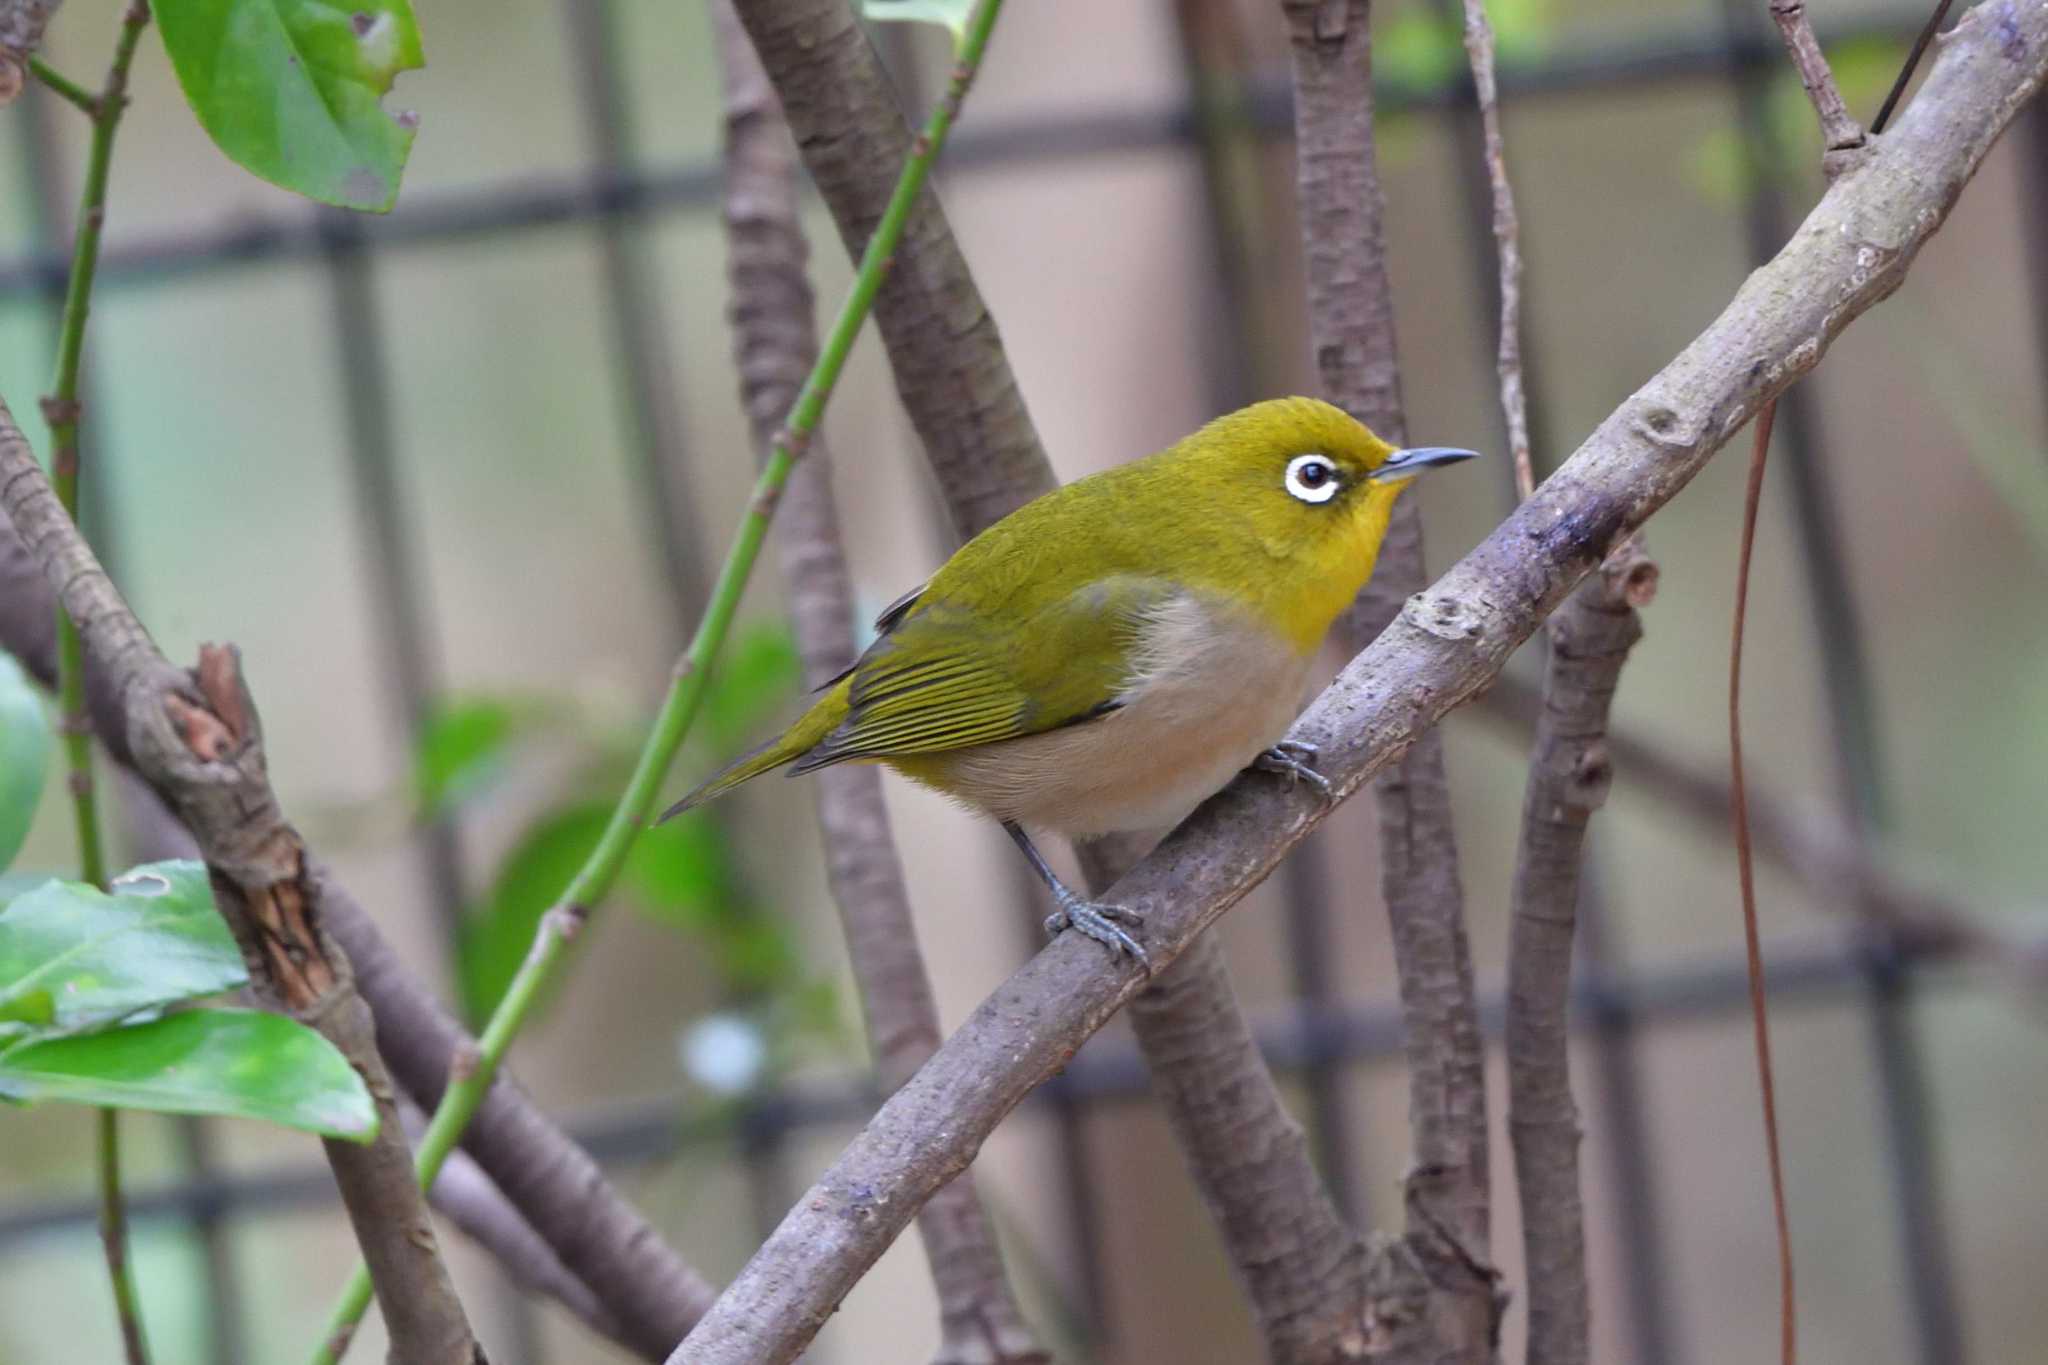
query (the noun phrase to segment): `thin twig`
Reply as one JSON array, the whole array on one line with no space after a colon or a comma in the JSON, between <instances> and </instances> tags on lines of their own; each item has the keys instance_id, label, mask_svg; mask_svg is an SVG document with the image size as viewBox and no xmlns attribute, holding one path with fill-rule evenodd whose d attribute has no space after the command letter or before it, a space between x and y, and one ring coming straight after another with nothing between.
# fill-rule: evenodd
<instances>
[{"instance_id":1,"label":"thin twig","mask_svg":"<svg viewBox=\"0 0 2048 1365\"><path fill-rule=\"evenodd\" d=\"M1849 166L1867 141L1864 131L1848 111L1808 17L1804 0L1770 0L1769 10L1783 38L1789 54L1818 116L1824 140L1823 170L1830 180Z\"/></svg>"},{"instance_id":2,"label":"thin twig","mask_svg":"<svg viewBox=\"0 0 2048 1365\"><path fill-rule=\"evenodd\" d=\"M1426 732L1375 782L1382 874L1407 1033L1413 1163L1405 1184L1405 1257L1382 1259L1373 1291L1382 1299L1420 1292L1427 1310L1407 1315L1385 1353L1390 1360L1483 1361L1490 1353L1500 1308L1489 1263L1490 1187L1484 1060L1441 736ZM1296 86L1296 140L1311 339L1324 395L1398 445L1406 436L1373 129L1369 0L1286 0ZM1396 506L1370 584L1337 626L1340 640L1355 651L1379 635L1427 580L1419 505L1413 493ZM1397 1289L1377 1282L1398 1266L1414 1268Z\"/></svg>"},{"instance_id":3,"label":"thin twig","mask_svg":"<svg viewBox=\"0 0 2048 1365\"><path fill-rule=\"evenodd\" d=\"M1741 738L1740 711L1741 662L1752 548L1776 400L1764 404L1757 417L1745 499L1731 640L1728 718L1731 772L1730 793L1764 1130L1776 1235L1780 1286L1781 1365L1796 1365L1797 1347L1794 1271L1778 1129L1775 1089L1748 820Z\"/></svg>"},{"instance_id":4,"label":"thin twig","mask_svg":"<svg viewBox=\"0 0 2048 1365\"><path fill-rule=\"evenodd\" d=\"M1519 217L1507 171L1497 86L1494 36L1482 0L1464 0L1463 36L1483 131L1483 153L1493 200L1492 226L1499 260L1500 315L1497 366L1500 393L1518 495L1526 499L1534 489L1535 481L1521 354L1521 260Z\"/></svg>"},{"instance_id":5,"label":"thin twig","mask_svg":"<svg viewBox=\"0 0 2048 1365\"><path fill-rule=\"evenodd\" d=\"M897 249L902 232L964 98L992 30L1002 0L980 0L963 33L953 79L898 176L888 208L863 254L854 282L823 347L764 463L698 628L681 659L631 776L597 844L554 906L543 915L531 947L483 1032L476 1057L452 1079L418 1148L420 1182L430 1184L487 1091L508 1049L592 913L602 904L654 807L660 784L703 703L711 668L726 637L787 479L813 433ZM331 1328L313 1354L314 1365L331 1365L369 1302L369 1277L360 1268L331 1314Z\"/></svg>"},{"instance_id":6,"label":"thin twig","mask_svg":"<svg viewBox=\"0 0 2048 1365\"><path fill-rule=\"evenodd\" d=\"M119 1109L103 1108L97 1111L97 1154L99 1201L99 1230L107 1261L125 1357L133 1365L144 1365L150 1359L142 1324L137 1287L128 1258L127 1223L120 1176Z\"/></svg>"},{"instance_id":7,"label":"thin twig","mask_svg":"<svg viewBox=\"0 0 2048 1365\"><path fill-rule=\"evenodd\" d=\"M733 343L744 405L765 456L818 354L812 291L805 269L808 249L800 218L795 145L758 57L727 0L710 4L726 86L724 213L729 243ZM814 788L832 892L839 909L881 1088L893 1092L935 1051L942 1037L935 995L921 950L876 768L845 764L816 774ZM1050 1358L1026 1326L1005 1276L996 1240L970 1170L937 1193L919 1213L919 1225L939 1301L942 1334L934 1365L1044 1365ZM833 494L829 453L819 433L788 483L779 523L783 567L806 684L820 687L843 671L857 653L851 583Z\"/></svg>"},{"instance_id":8,"label":"thin twig","mask_svg":"<svg viewBox=\"0 0 2048 1365\"><path fill-rule=\"evenodd\" d=\"M28 71L44 86L91 118L98 119L100 110L99 97L54 69L41 57L33 56L28 59Z\"/></svg>"},{"instance_id":9,"label":"thin twig","mask_svg":"<svg viewBox=\"0 0 2048 1365\"><path fill-rule=\"evenodd\" d=\"M1349 796L1452 709L1481 690L1579 580L1697 474L1716 450L1767 401L1817 364L1840 331L1893 291L2004 129L2048 74L2048 9L1995 15L1973 10L1942 50L1919 99L1858 175L1838 181L1777 256L1753 273L1707 330L1617 410L1499 528L1416 600L1305 713L1291 737L1314 745L1339 798ZM995 1125L1141 987L1140 973L1091 944L1063 935L1001 986L882 1109L798 1203L671 1360L676 1365L779 1365L795 1357L933 1191L968 1165ZM1154 965L1168 964L1327 816L1325 802L1266 781L1243 781L1211 800L1114 889L1115 900L1145 915Z\"/></svg>"}]
</instances>

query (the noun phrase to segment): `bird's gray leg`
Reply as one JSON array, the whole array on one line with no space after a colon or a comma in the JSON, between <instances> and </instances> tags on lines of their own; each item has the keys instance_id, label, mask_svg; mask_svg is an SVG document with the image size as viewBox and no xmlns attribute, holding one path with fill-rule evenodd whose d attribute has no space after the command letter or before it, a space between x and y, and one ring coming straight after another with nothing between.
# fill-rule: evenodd
<instances>
[{"instance_id":1,"label":"bird's gray leg","mask_svg":"<svg viewBox=\"0 0 2048 1365\"><path fill-rule=\"evenodd\" d=\"M1075 893L1061 881L1020 825L1013 821L1003 821L1003 827L1027 858L1035 871L1051 890L1060 908L1043 923L1048 934L1056 934L1071 927L1115 950L1130 954L1149 968L1149 958L1137 941L1114 922L1119 919L1134 926L1140 922L1140 915L1124 906L1089 901Z\"/></svg>"},{"instance_id":2,"label":"bird's gray leg","mask_svg":"<svg viewBox=\"0 0 2048 1365\"><path fill-rule=\"evenodd\" d=\"M1303 742L1283 740L1259 754L1250 766L1254 769L1284 775L1295 781L1305 781L1316 787L1326 802L1334 799L1334 789L1329 780L1313 766L1319 751L1315 745Z\"/></svg>"}]
</instances>

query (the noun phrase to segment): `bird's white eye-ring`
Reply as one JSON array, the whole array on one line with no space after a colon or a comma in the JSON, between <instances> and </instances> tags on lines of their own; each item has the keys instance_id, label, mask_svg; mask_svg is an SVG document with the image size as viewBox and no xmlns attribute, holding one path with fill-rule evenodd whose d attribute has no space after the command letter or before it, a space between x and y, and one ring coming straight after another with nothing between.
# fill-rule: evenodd
<instances>
[{"instance_id":1,"label":"bird's white eye-ring","mask_svg":"<svg viewBox=\"0 0 2048 1365\"><path fill-rule=\"evenodd\" d=\"M1326 503L1339 491L1340 479L1336 464L1325 455L1317 453L1295 456L1286 467L1285 485L1288 492L1299 500L1313 504Z\"/></svg>"}]
</instances>

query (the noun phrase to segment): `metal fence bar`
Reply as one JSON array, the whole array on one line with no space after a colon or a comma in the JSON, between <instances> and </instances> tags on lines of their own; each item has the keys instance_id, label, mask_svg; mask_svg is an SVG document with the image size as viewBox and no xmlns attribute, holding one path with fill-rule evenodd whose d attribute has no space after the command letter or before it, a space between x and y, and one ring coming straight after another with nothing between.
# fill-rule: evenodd
<instances>
[{"instance_id":1,"label":"metal fence bar","mask_svg":"<svg viewBox=\"0 0 2048 1365\"><path fill-rule=\"evenodd\" d=\"M1910 1320L1923 1365L1965 1365L1967 1358L1943 1216L1940 1173L1925 1120L1928 1098L1925 1064L1911 1026L1910 982L1890 966L1895 949L1887 932L1873 923L1858 959L1891 1180L1898 1243L1909 1290ZM1837 775L1838 804L1850 828L1865 842L1881 838L1889 816L1874 688L1860 618L1846 568L1812 383L1793 388L1778 400L1778 423L1787 457L1780 463L1792 493L1801 560L1820 655ZM1786 234L1788 217L1778 185L1785 153L1768 118L1766 96L1773 77L1790 77L1781 55L1763 32L1760 7L1738 0L1723 0L1733 71L1730 82L1749 170L1748 230L1751 259L1760 265L1775 253Z\"/></svg>"},{"instance_id":2,"label":"metal fence bar","mask_svg":"<svg viewBox=\"0 0 2048 1365\"><path fill-rule=\"evenodd\" d=\"M645 240L624 216L607 214L594 219L613 358L620 381L619 392L651 534L660 557L673 620L672 634L677 640L701 611L706 592L701 536L690 498L685 429L673 340L661 317L662 288ZM568 35L578 101L582 105L589 162L603 177L630 177L638 173L631 126L617 61L616 10L607 0L563 0L561 10Z\"/></svg>"},{"instance_id":3,"label":"metal fence bar","mask_svg":"<svg viewBox=\"0 0 2048 1365\"><path fill-rule=\"evenodd\" d=\"M332 331L338 352L344 411L343 431L356 508L360 558L365 566L374 632L378 639L386 685L399 716L408 758L417 753L440 688L427 582L406 515L394 433L382 323L369 247L361 239L356 218L336 210L320 215ZM442 951L452 954L460 940L463 895L462 862L457 828L451 818L437 815L419 833L418 855Z\"/></svg>"},{"instance_id":4,"label":"metal fence bar","mask_svg":"<svg viewBox=\"0 0 2048 1365\"><path fill-rule=\"evenodd\" d=\"M1624 1009L1636 1017L1645 1032L1745 1014L1748 1006L1747 972L1740 956L1725 956L1701 963L1639 968L1597 997L1581 983L1574 986L1572 1018L1575 1037L1595 1027L1598 1009ZM1322 1010L1306 1017L1292 1009L1254 1019L1255 1034L1275 1071L1292 1075L1313 1062L1342 1061L1367 1064L1399 1059L1403 1025L1398 1003ZM706 1144L730 1144L734 1116L728 1109L707 1120L690 1116L688 1096L671 1096L567 1122L571 1133L597 1160L610 1165L646 1164ZM209 1199L232 1211L282 1211L334 1203L331 1180L324 1170L310 1167L137 1192L130 1199L131 1215L142 1220L185 1215ZM1857 997L1866 984L1861 947L1837 937L1776 947L1765 975L1779 1010L1831 1008ZM1141 1057L1129 1042L1093 1041L1060 1073L1035 1090L1025 1106L1134 1102L1149 1096L1149 1079ZM791 1132L862 1122L871 1115L878 1097L865 1080L797 1085L752 1101L748 1120ZM80 1196L0 1213L0 1247L70 1226L90 1224L97 1214L94 1200ZM1481 1000L1481 1024L1489 1040L1499 1039L1506 1002L1497 991ZM1918 977L1936 970L1939 959L1907 955L1900 968ZM1950 985L1957 977L1938 975L1929 985Z\"/></svg>"},{"instance_id":5,"label":"metal fence bar","mask_svg":"<svg viewBox=\"0 0 2048 1365\"><path fill-rule=\"evenodd\" d=\"M1597 832L1586 843L1577 916L1575 976L1582 984L1593 1045L1595 1079L1603 1100L1597 1111L1610 1164L1615 1225L1633 1353L1628 1358L1649 1365L1681 1365L1684 1355L1672 1325L1678 1299L1671 1274L1659 1187L1655 1178L1656 1150L1650 1136L1640 1081L1638 1019L1615 984L1627 972L1613 938L1601 875Z\"/></svg>"}]
</instances>

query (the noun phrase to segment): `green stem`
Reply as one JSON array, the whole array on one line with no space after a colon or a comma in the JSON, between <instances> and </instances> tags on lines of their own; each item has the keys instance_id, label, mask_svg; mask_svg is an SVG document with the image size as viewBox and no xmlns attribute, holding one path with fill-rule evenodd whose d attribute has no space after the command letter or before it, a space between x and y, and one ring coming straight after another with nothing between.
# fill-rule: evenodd
<instances>
[{"instance_id":1,"label":"green stem","mask_svg":"<svg viewBox=\"0 0 2048 1365\"><path fill-rule=\"evenodd\" d=\"M52 436L52 483L61 504L75 522L79 505L79 373L102 232L113 142L125 104L129 68L150 11L138 2L124 12L115 51L101 94L91 97L93 128L58 342L57 364L52 392L42 403ZM106 871L93 787L89 723L85 711L82 645L74 624L60 607L57 612L60 713L80 852L81 880L104 887Z\"/></svg>"},{"instance_id":2,"label":"green stem","mask_svg":"<svg viewBox=\"0 0 2048 1365\"><path fill-rule=\"evenodd\" d=\"M51 67L40 56L30 56L28 63L29 72L54 93L79 109L89 117L96 117L98 112L97 96Z\"/></svg>"},{"instance_id":3,"label":"green stem","mask_svg":"<svg viewBox=\"0 0 2048 1365\"><path fill-rule=\"evenodd\" d=\"M890 265L905 225L977 70L1003 0L980 0L957 43L951 82L915 142L880 221L862 254L855 281L760 473L699 625L681 660L631 776L598 843L554 907L544 915L527 956L486 1026L475 1053L454 1058L447 1088L417 1149L416 1164L423 1188L431 1185L490 1086L510 1045L588 916L605 898L654 806L661 782L701 707L712 666L730 627L788 475L809 442ZM346 1343L372 1297L367 1272L359 1265L312 1357L313 1365L335 1365L341 1356L332 1343Z\"/></svg>"},{"instance_id":4,"label":"green stem","mask_svg":"<svg viewBox=\"0 0 2048 1365\"><path fill-rule=\"evenodd\" d=\"M131 1365L143 1365L149 1358L143 1331L136 1286L127 1257L126 1216L122 1198L119 1159L119 1110L99 1109L98 1114L99 1227L106 1254L126 1357Z\"/></svg>"},{"instance_id":5,"label":"green stem","mask_svg":"<svg viewBox=\"0 0 2048 1365\"><path fill-rule=\"evenodd\" d=\"M102 232L113 141L125 105L128 74L150 10L139 0L126 8L102 92L94 97L37 60L30 67L48 87L89 114L93 127L58 341L56 370L52 391L42 404L52 435L52 484L65 511L76 521L79 502L79 373ZM89 726L85 709L82 644L76 627L60 606L57 613L59 688L61 724L79 848L80 880L105 889L108 874L96 809ZM128 1248L119 1169L118 1112L101 1109L97 1132L101 1235L128 1365L147 1365L148 1357Z\"/></svg>"}]
</instances>

